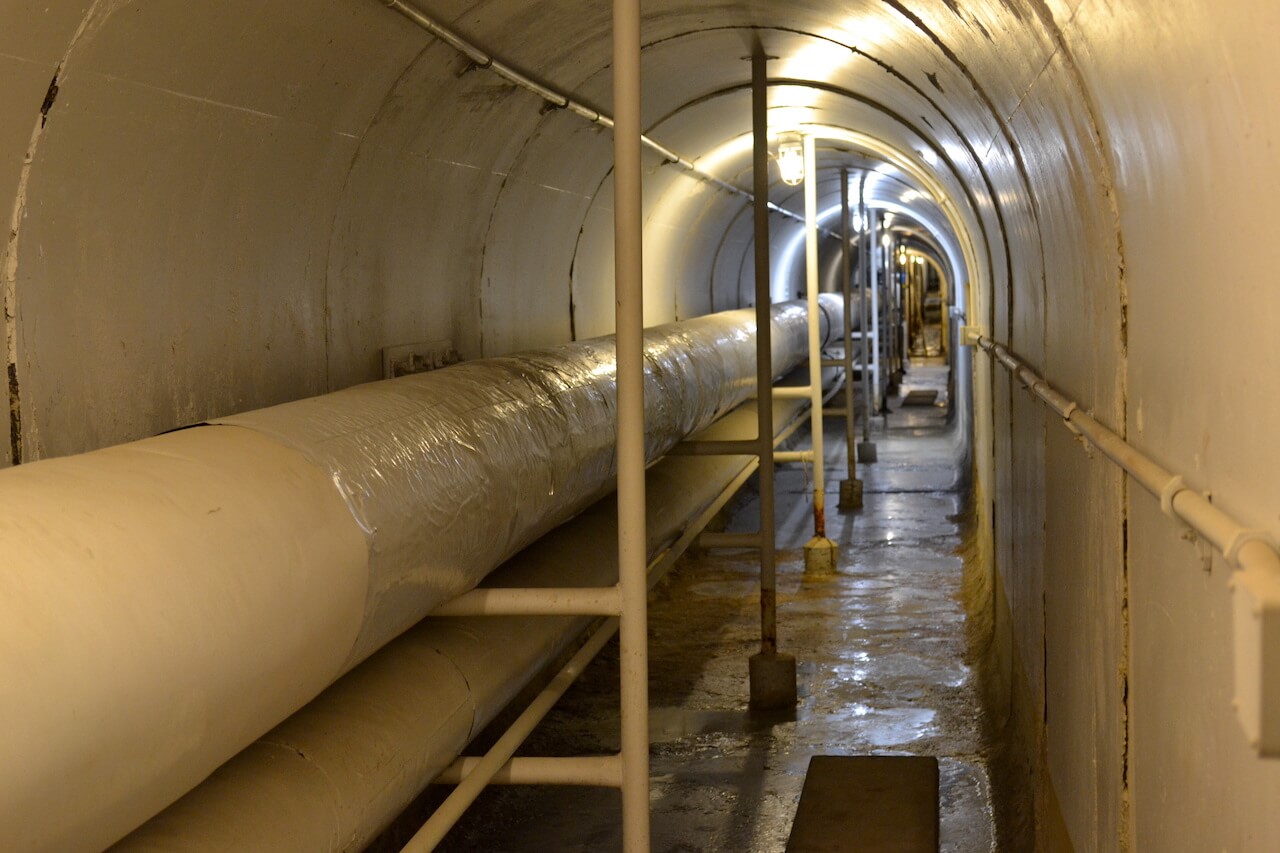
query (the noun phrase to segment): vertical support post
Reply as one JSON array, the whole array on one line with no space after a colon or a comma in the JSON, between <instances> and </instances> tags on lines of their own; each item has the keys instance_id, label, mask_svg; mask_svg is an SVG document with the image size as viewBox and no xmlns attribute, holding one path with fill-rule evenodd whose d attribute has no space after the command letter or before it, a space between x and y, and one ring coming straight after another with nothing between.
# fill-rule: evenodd
<instances>
[{"instance_id":1,"label":"vertical support post","mask_svg":"<svg viewBox=\"0 0 1280 853\"><path fill-rule=\"evenodd\" d=\"M755 299L757 334L757 436L759 460L758 477L760 517L760 569L761 651L749 659L750 706L760 711L795 707L797 699L795 657L777 653L775 477L773 438L772 362L769 207L767 88L767 59L762 45L757 38L752 49L753 202Z\"/></svg>"},{"instance_id":2,"label":"vertical support post","mask_svg":"<svg viewBox=\"0 0 1280 853\"><path fill-rule=\"evenodd\" d=\"M895 289L895 321L897 368L898 383L900 384L904 374L908 352L907 345L907 285L909 270L898 260L900 245L895 244L892 251ZM902 268L902 274L897 273L898 268Z\"/></svg>"},{"instance_id":3,"label":"vertical support post","mask_svg":"<svg viewBox=\"0 0 1280 853\"><path fill-rule=\"evenodd\" d=\"M859 186L859 214L861 226L859 238L860 292L860 349L864 412L862 440L857 449L858 461L865 464L877 462L877 450L870 437L870 425L875 406L872 390L872 374L871 369L874 358L872 347L872 331L870 285L872 274L872 255L874 243L874 230L870 222L866 201L866 191L867 170L862 171Z\"/></svg>"},{"instance_id":4,"label":"vertical support post","mask_svg":"<svg viewBox=\"0 0 1280 853\"><path fill-rule=\"evenodd\" d=\"M648 853L650 845L646 530L642 248L643 244L640 82L640 0L613 0L613 27L615 196L614 207L617 388L617 452L618 559L622 604L620 617L622 810L623 814L623 846L625 853Z\"/></svg>"},{"instance_id":5,"label":"vertical support post","mask_svg":"<svg viewBox=\"0 0 1280 853\"><path fill-rule=\"evenodd\" d=\"M884 247L884 278L887 291L887 301L886 306L888 330L886 337L886 345L888 349L888 392L897 395L902 374L901 353L901 285L896 270L896 255L891 231L886 221L885 238L888 242Z\"/></svg>"},{"instance_id":6,"label":"vertical support post","mask_svg":"<svg viewBox=\"0 0 1280 853\"><path fill-rule=\"evenodd\" d=\"M840 173L841 189L841 284L843 299L843 358L845 410L846 462L847 477L841 483L838 507L843 510L859 509L863 506L862 483L856 476L856 429L854 399L852 330L853 319L852 302L852 285L849 182L848 168L842 168Z\"/></svg>"},{"instance_id":7,"label":"vertical support post","mask_svg":"<svg viewBox=\"0 0 1280 853\"><path fill-rule=\"evenodd\" d=\"M816 143L813 135L807 133L803 139L805 168L804 189L805 224L806 290L808 310L808 343L811 416L811 438L813 450L813 494L814 536L804 547L805 568L807 572L830 573L836 569L836 545L825 535L825 476L822 373L820 335L818 248Z\"/></svg>"},{"instance_id":8,"label":"vertical support post","mask_svg":"<svg viewBox=\"0 0 1280 853\"><path fill-rule=\"evenodd\" d=\"M870 209L868 223L869 237L869 268L871 272L869 285L871 296L871 330L873 341L872 373L874 382L874 412L883 413L883 377L884 373L882 331L882 303L880 283L882 271L877 260L880 235L878 212Z\"/></svg>"}]
</instances>

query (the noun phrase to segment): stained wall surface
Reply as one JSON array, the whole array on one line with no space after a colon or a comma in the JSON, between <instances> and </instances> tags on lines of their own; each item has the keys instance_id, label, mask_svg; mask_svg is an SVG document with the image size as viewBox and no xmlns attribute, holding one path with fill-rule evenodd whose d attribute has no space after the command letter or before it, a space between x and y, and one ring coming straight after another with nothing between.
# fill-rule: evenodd
<instances>
[{"instance_id":1,"label":"stained wall surface","mask_svg":"<svg viewBox=\"0 0 1280 853\"><path fill-rule=\"evenodd\" d=\"M375 0L304 4L143 0L0 0L0 208L8 224L1 275L9 418L0 418L0 466L92 449L377 378L382 347L447 338L469 359L612 331L611 136L478 68ZM1280 61L1269 43L1280 24L1274 2L1190 0L877 0L723 3L645 2L645 122L652 136L726 181L749 187L749 154L721 147L749 132L746 55L758 35L771 55L771 110L776 123L846 129L851 135L825 145L821 208L835 203L831 169L877 157L932 194L965 260L968 316L1098 418L1246 524L1280 534L1280 446L1269 434L1280 416L1275 228L1280 224ZM1037 840L1042 849L1269 850L1280 836L1280 764L1253 756L1232 711L1228 568L1219 561L1208 574L1155 501L1078 443L980 354L974 357L976 487L1006 692L995 708L1034 783ZM749 302L752 256L747 202L646 153L647 322L656 323ZM508 63L610 111L609 7L567 0L421 3L422 7ZM781 257L795 230L776 216L772 248ZM775 201L799 210L799 198L778 186Z\"/></svg>"}]
</instances>

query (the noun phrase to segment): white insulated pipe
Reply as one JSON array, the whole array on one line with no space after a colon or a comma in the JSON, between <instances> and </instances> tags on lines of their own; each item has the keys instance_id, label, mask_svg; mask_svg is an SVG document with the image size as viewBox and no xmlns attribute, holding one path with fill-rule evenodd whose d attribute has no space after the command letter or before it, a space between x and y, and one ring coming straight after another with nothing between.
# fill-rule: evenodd
<instances>
[{"instance_id":1,"label":"white insulated pipe","mask_svg":"<svg viewBox=\"0 0 1280 853\"><path fill-rule=\"evenodd\" d=\"M97 452L6 469L0 476L0 782L0 850L100 850L205 777L211 770L340 675L362 624L368 573L367 543L328 476L299 453L248 429L224 426L185 430Z\"/></svg>"},{"instance_id":2,"label":"white insulated pipe","mask_svg":"<svg viewBox=\"0 0 1280 853\"><path fill-rule=\"evenodd\" d=\"M433 613L323 692L319 697L223 765L207 780L115 846L112 853L156 853L174 850L269 850L275 853L363 850L436 774L447 770L454 757L490 723L533 675L555 659L591 621L585 618L513 616L441 619ZM672 562L755 468L755 460L728 457L666 458L647 470L650 580ZM523 590L553 584L603 588L615 583L616 501L604 499L533 544L485 579L485 589L514 588ZM754 434L757 424L750 402L715 423L701 435L724 438ZM799 425L800 405L791 401L780 406L770 431L778 441ZM519 761L506 780L500 771L494 783L530 778ZM585 782L579 768L564 774Z\"/></svg>"},{"instance_id":3,"label":"white insulated pipe","mask_svg":"<svg viewBox=\"0 0 1280 853\"><path fill-rule=\"evenodd\" d=\"M357 387L106 450L0 470L0 779L0 849L91 850L103 848L182 795L217 767L435 607L474 586L498 564L611 489L614 475L614 341L602 338ZM743 310L650 329L646 337L647 459L656 458L752 394L755 385L754 312ZM782 373L804 358L805 307L793 303L774 307L774 362Z\"/></svg>"}]
</instances>

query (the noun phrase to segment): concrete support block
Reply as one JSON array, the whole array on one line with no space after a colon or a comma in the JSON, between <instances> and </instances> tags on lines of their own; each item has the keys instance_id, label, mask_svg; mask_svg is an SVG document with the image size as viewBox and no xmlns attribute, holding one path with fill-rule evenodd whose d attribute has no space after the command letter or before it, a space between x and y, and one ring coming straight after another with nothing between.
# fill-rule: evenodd
<instances>
[{"instance_id":1,"label":"concrete support block","mask_svg":"<svg viewBox=\"0 0 1280 853\"><path fill-rule=\"evenodd\" d=\"M778 710L794 708L797 703L796 659L792 655L774 652L761 652L749 658L750 706L753 710Z\"/></svg>"},{"instance_id":2,"label":"concrete support block","mask_svg":"<svg viewBox=\"0 0 1280 853\"><path fill-rule=\"evenodd\" d=\"M863 508L863 482L857 478L841 480L838 506L839 510L855 510Z\"/></svg>"},{"instance_id":3,"label":"concrete support block","mask_svg":"<svg viewBox=\"0 0 1280 853\"><path fill-rule=\"evenodd\" d=\"M825 537L814 536L804 547L804 560L805 574L835 574L838 554L838 547L835 542Z\"/></svg>"},{"instance_id":4,"label":"concrete support block","mask_svg":"<svg viewBox=\"0 0 1280 853\"><path fill-rule=\"evenodd\" d=\"M858 442L856 449L857 462L865 464L870 463L875 463L877 460L877 448L875 443L870 441Z\"/></svg>"}]
</instances>

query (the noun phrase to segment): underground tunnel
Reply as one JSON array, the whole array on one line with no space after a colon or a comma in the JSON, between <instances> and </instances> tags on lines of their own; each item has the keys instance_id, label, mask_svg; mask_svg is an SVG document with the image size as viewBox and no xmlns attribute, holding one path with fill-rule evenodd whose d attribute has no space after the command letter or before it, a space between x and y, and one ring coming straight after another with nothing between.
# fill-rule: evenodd
<instances>
[{"instance_id":1,"label":"underground tunnel","mask_svg":"<svg viewBox=\"0 0 1280 853\"><path fill-rule=\"evenodd\" d=\"M1274 226L1280 222L1280 90L1273 47L1280 7L1260 0L869 0L735 3L412 0L180 3L157 0L0 0L0 180L6 417L0 417L0 848L7 850L798 850L823 797L865 809L848 838L891 816L860 782L822 794L815 756L933 761L922 850L1266 851L1280 846L1280 450Z\"/></svg>"}]
</instances>

